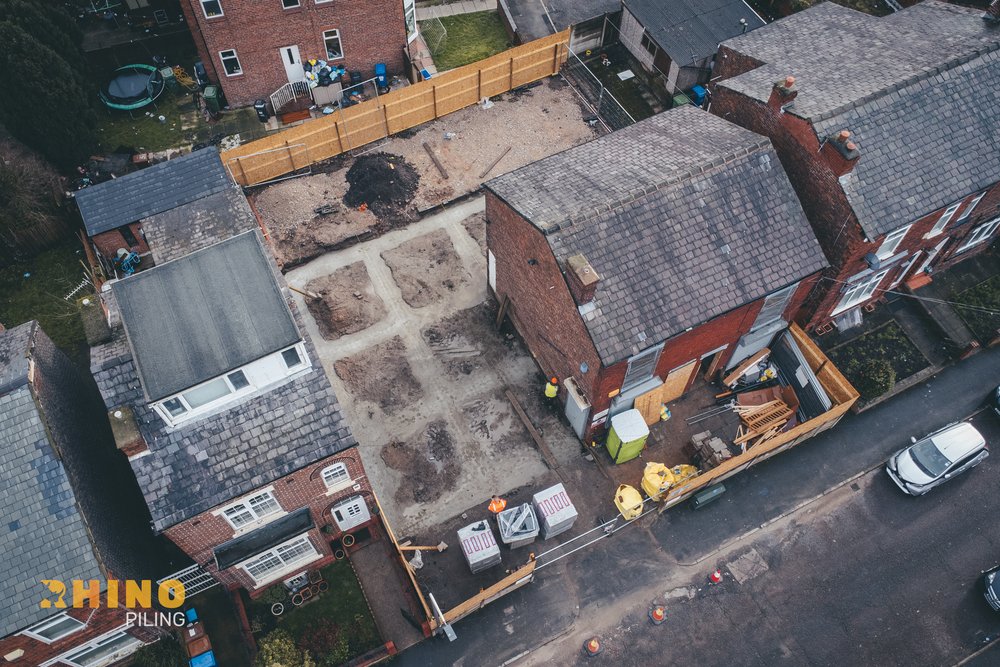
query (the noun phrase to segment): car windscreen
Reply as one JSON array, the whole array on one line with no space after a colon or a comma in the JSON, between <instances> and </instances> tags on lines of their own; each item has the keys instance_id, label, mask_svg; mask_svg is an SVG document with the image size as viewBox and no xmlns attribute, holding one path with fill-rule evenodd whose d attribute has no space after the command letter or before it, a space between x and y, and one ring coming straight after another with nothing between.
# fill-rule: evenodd
<instances>
[{"instance_id":1,"label":"car windscreen","mask_svg":"<svg viewBox=\"0 0 1000 667\"><path fill-rule=\"evenodd\" d=\"M916 465L926 474L930 477L935 478L943 474L951 463L940 451L931 440L927 439L917 443L910 448L911 457Z\"/></svg>"}]
</instances>

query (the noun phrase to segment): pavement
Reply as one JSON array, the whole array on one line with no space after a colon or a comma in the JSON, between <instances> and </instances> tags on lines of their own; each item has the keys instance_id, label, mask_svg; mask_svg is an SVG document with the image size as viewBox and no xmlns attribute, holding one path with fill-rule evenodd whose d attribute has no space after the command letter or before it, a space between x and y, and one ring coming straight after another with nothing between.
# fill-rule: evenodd
<instances>
[{"instance_id":1,"label":"pavement","mask_svg":"<svg viewBox=\"0 0 1000 667\"><path fill-rule=\"evenodd\" d=\"M497 0L461 0L457 2L450 2L443 4L416 7L416 19L420 21L462 14L489 11L496 11L497 7Z\"/></svg>"},{"instance_id":2,"label":"pavement","mask_svg":"<svg viewBox=\"0 0 1000 667\"><path fill-rule=\"evenodd\" d=\"M995 491L1000 459L993 458L965 476L921 499L903 498L877 470L889 454L916 437L977 411L1000 376L1000 350L990 349L948 368L933 378L860 415L848 415L832 429L725 482L726 497L696 512L683 504L661 515L654 513L559 561L543 558L534 582L456 624L457 642L434 638L398 656L399 665L573 664L586 637L603 633L610 656L625 664L774 664L779 658L791 664L843 664L899 662L885 647L915 665L955 664L1000 634L1000 616L987 615L974 592L973 579L1000 556L1000 539L988 527L1000 508ZM746 582L747 596L699 593L709 571L747 553L756 548L769 569ZM641 627L650 603L673 594L671 605L694 590L679 631L647 643L633 643L629 628ZM975 418L991 440L1000 436L991 412ZM729 600L737 612L727 616ZM903 637L922 650L909 649Z\"/></svg>"},{"instance_id":3,"label":"pavement","mask_svg":"<svg viewBox=\"0 0 1000 667\"><path fill-rule=\"evenodd\" d=\"M522 42L533 40L561 31L574 24L608 13L620 11L620 3L616 0L506 0L516 26L518 35Z\"/></svg>"}]
</instances>

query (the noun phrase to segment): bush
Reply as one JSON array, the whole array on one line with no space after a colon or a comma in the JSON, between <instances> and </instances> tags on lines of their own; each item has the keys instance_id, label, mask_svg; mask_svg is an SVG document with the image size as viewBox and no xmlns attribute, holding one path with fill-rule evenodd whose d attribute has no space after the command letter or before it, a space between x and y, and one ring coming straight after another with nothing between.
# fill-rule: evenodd
<instances>
[{"instance_id":1,"label":"bush","mask_svg":"<svg viewBox=\"0 0 1000 667\"><path fill-rule=\"evenodd\" d=\"M152 644L144 646L135 653L133 659L133 667L185 667L189 664L187 656L175 637L171 635Z\"/></svg>"},{"instance_id":2,"label":"bush","mask_svg":"<svg viewBox=\"0 0 1000 667\"><path fill-rule=\"evenodd\" d=\"M289 600L288 590L283 584L279 584L266 589L259 599L269 607L275 603L279 602L288 606Z\"/></svg>"},{"instance_id":3,"label":"bush","mask_svg":"<svg viewBox=\"0 0 1000 667\"><path fill-rule=\"evenodd\" d=\"M854 378L854 384L859 393L862 400L869 401L888 392L894 386L896 379L896 374L891 363L885 359L869 359L856 364L856 368L850 370L850 375Z\"/></svg>"},{"instance_id":4,"label":"bush","mask_svg":"<svg viewBox=\"0 0 1000 667\"><path fill-rule=\"evenodd\" d=\"M316 663L312 660L308 651L304 651L296 646L290 634L283 630L277 629L262 638L259 644L259 651L256 661L257 667L316 667Z\"/></svg>"},{"instance_id":5,"label":"bush","mask_svg":"<svg viewBox=\"0 0 1000 667\"><path fill-rule=\"evenodd\" d=\"M307 632L301 637L299 645L301 649L316 657L317 664L323 667L336 667L349 659L352 653L349 640L340 625L329 619L322 619L308 628Z\"/></svg>"}]
</instances>

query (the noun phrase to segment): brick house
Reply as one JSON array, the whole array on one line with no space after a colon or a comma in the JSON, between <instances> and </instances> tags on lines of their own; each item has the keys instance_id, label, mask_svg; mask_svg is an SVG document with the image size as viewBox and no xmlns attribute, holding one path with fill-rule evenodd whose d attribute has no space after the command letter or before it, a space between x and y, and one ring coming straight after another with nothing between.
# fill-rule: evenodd
<instances>
[{"instance_id":1,"label":"brick house","mask_svg":"<svg viewBox=\"0 0 1000 667\"><path fill-rule=\"evenodd\" d=\"M210 146L87 188L76 193L75 199L87 234L109 276L115 276L115 261L119 249L131 250L141 255L140 269L178 257L216 241L256 227L256 219L242 191L229 177L216 149Z\"/></svg>"},{"instance_id":2,"label":"brick house","mask_svg":"<svg viewBox=\"0 0 1000 667\"><path fill-rule=\"evenodd\" d=\"M148 629L132 627L123 608L111 609L107 607L107 579L148 578L146 569L158 561L141 499L128 467L116 453L110 429L103 419L103 406L94 383L55 347L35 321L0 332L0 476L3 525L0 531L0 550L5 560L0 582L0 663L30 667L45 665L99 666L114 663L156 638ZM89 582L100 608L74 608L68 593L63 608L42 580L59 580L71 592L73 579Z\"/></svg>"},{"instance_id":3,"label":"brick house","mask_svg":"<svg viewBox=\"0 0 1000 667\"><path fill-rule=\"evenodd\" d=\"M353 435L345 422L337 399L275 267L255 232L247 232L108 285L105 293L113 339L92 350L92 367L122 450L126 453L150 511L154 530L163 534L230 590L242 587L254 595L272 583L331 563L341 537L376 525L376 505Z\"/></svg>"},{"instance_id":4,"label":"brick house","mask_svg":"<svg viewBox=\"0 0 1000 667\"><path fill-rule=\"evenodd\" d=\"M284 85L305 80L302 62L317 58L361 73L364 79L373 77L375 63L385 63L390 74L403 74L405 70L404 49L417 34L414 0L365 0L359 3L346 3L335 0L181 0L182 8L199 53L211 80L220 84L230 105L243 106L268 97Z\"/></svg>"},{"instance_id":5,"label":"brick house","mask_svg":"<svg viewBox=\"0 0 1000 667\"><path fill-rule=\"evenodd\" d=\"M808 326L823 332L833 325L846 329L861 322L861 310L889 290L906 286L914 290L932 279L933 274L989 246L1000 223L1000 133L1000 3L994 2L988 13L930 0L879 19L832 3L824 3L722 44L717 62L712 113L770 137L831 265L816 293L810 296Z\"/></svg>"},{"instance_id":6,"label":"brick house","mask_svg":"<svg viewBox=\"0 0 1000 667\"><path fill-rule=\"evenodd\" d=\"M563 378L567 416L579 436L589 439L609 416L631 408L636 397L660 386L667 401L681 396L697 378L731 366L764 347L785 328L826 263L769 140L688 105L660 114L627 128L534 163L487 182L488 285L500 302L509 299L508 313L544 372Z\"/></svg>"},{"instance_id":7,"label":"brick house","mask_svg":"<svg viewBox=\"0 0 1000 667\"><path fill-rule=\"evenodd\" d=\"M718 45L725 40L765 25L764 20L743 0L622 0L622 13L620 31L620 41L648 72L656 75L656 82L669 94L690 89L694 85L708 83Z\"/></svg>"}]
</instances>

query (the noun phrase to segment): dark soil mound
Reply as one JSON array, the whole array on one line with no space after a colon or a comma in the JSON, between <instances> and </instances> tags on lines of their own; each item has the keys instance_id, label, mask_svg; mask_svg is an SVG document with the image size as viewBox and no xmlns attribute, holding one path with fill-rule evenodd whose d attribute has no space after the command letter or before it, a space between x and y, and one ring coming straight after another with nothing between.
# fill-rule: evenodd
<instances>
[{"instance_id":1,"label":"dark soil mound","mask_svg":"<svg viewBox=\"0 0 1000 667\"><path fill-rule=\"evenodd\" d=\"M357 208L364 204L378 217L382 219L398 217L406 208L413 197L419 183L419 175L415 169L400 156L379 152L359 157L345 175L350 187L344 197L344 203L353 208Z\"/></svg>"}]
</instances>

